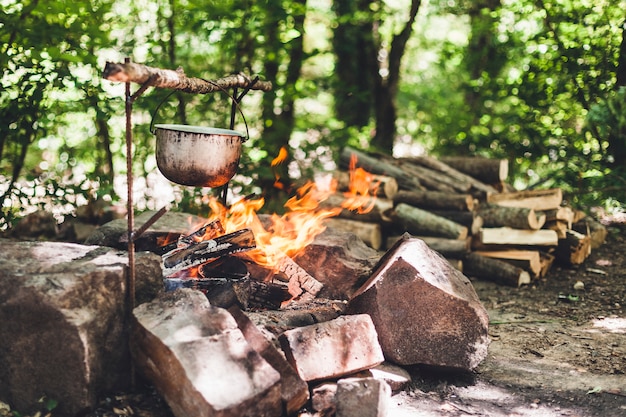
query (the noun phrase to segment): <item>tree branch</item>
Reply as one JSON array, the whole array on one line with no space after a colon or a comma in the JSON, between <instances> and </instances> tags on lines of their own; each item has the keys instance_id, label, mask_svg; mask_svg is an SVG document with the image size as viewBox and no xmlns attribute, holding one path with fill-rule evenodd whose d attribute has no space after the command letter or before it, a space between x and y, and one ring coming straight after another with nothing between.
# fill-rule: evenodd
<instances>
[{"instance_id":1,"label":"tree branch","mask_svg":"<svg viewBox=\"0 0 626 417\"><path fill-rule=\"evenodd\" d=\"M204 94L235 87L246 88L253 82L249 77L241 73L232 75L216 80L206 80L199 78L190 78L186 76L181 68L175 70L171 70L156 68L134 63L115 63L107 62L102 75L104 79L111 81L122 82L132 82L148 86L178 90L189 93L198 94ZM258 81L250 88L256 90L268 91L272 89L272 83L267 81Z\"/></svg>"}]
</instances>

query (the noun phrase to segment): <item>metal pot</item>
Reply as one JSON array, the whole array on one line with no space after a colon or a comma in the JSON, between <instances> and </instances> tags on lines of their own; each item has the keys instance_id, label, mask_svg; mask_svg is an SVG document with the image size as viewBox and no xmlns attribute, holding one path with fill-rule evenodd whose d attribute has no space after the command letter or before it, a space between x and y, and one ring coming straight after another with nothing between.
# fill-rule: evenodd
<instances>
[{"instance_id":1,"label":"metal pot","mask_svg":"<svg viewBox=\"0 0 626 417\"><path fill-rule=\"evenodd\" d=\"M233 177L237 170L241 153L241 147L245 135L233 130L195 126L168 124L156 124L156 159L158 168L165 177L171 181L181 185L205 187L219 187L224 185Z\"/></svg>"}]
</instances>

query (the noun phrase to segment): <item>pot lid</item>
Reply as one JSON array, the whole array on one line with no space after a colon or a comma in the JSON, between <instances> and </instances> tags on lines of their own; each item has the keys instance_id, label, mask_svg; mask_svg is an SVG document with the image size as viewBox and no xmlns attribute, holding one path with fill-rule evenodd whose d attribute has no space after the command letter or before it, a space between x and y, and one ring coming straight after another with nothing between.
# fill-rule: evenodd
<instances>
[{"instance_id":1,"label":"pot lid","mask_svg":"<svg viewBox=\"0 0 626 417\"><path fill-rule=\"evenodd\" d=\"M237 136L244 137L244 134L241 133L234 130L220 128L197 126L174 124L156 124L154 128L168 130L185 132L190 133L204 134L215 135L222 135Z\"/></svg>"}]
</instances>

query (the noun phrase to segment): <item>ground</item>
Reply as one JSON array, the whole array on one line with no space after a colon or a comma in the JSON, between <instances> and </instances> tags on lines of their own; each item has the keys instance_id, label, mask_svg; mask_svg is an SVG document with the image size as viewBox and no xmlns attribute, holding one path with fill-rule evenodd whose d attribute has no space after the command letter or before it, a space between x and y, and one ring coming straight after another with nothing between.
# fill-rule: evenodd
<instances>
[{"instance_id":1,"label":"ground","mask_svg":"<svg viewBox=\"0 0 626 417\"><path fill-rule=\"evenodd\" d=\"M489 312L491 343L488 356L473 374L461 374L434 369L412 368L413 381L407 389L393 396L390 417L419 416L550 416L609 417L626 416L626 255L626 223L615 223L609 227L607 242L593 252L583 265L567 268L554 265L547 277L527 286L513 288L478 280L472 281L479 297ZM171 412L153 388L138 381L136 393L121 392L103 398L100 407L84 417L108 417L124 415L138 415L146 417L172 417Z\"/></svg>"}]
</instances>

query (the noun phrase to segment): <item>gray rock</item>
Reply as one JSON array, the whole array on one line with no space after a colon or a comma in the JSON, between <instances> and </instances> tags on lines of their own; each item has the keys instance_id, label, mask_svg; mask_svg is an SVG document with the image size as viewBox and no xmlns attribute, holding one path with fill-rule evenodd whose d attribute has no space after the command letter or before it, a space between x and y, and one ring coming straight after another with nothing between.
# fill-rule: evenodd
<instances>
[{"instance_id":1,"label":"gray rock","mask_svg":"<svg viewBox=\"0 0 626 417\"><path fill-rule=\"evenodd\" d=\"M22 412L28 412L37 408L37 400L44 395L59 402L56 411L62 415L73 415L85 409L95 406L99 395L126 387L130 378L130 357L125 330L127 311L126 271L128 259L125 253L108 248L51 242L0 242L0 334L0 397ZM147 299L162 287L159 256L150 254L138 254L137 290Z\"/></svg>"},{"instance_id":2,"label":"gray rock","mask_svg":"<svg viewBox=\"0 0 626 417\"><path fill-rule=\"evenodd\" d=\"M473 371L486 356L489 343L488 330L488 314L478 297L470 281L437 253L429 248L422 240L405 236L385 255L368 281L355 295L348 305L347 313L367 313L372 317L386 359L401 365L424 364Z\"/></svg>"}]
</instances>

